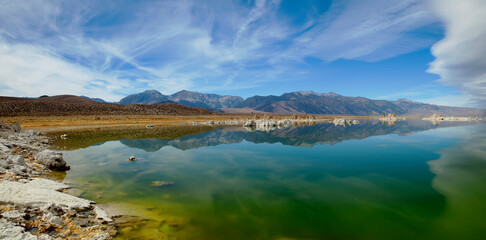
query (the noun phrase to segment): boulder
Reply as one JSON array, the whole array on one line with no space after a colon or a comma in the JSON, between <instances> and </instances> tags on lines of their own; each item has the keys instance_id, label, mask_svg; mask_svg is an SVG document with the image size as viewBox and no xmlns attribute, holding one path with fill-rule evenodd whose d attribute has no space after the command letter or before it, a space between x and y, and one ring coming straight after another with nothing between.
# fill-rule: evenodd
<instances>
[{"instance_id":1,"label":"boulder","mask_svg":"<svg viewBox=\"0 0 486 240\"><path fill-rule=\"evenodd\" d=\"M8 152L9 150L10 149L1 143L0 144L0 152Z\"/></svg>"},{"instance_id":2,"label":"boulder","mask_svg":"<svg viewBox=\"0 0 486 240\"><path fill-rule=\"evenodd\" d=\"M23 156L19 155L10 155L7 160L8 163L16 165L25 165L25 160Z\"/></svg>"},{"instance_id":3,"label":"boulder","mask_svg":"<svg viewBox=\"0 0 486 240\"><path fill-rule=\"evenodd\" d=\"M1 214L4 218L11 219L19 218L24 216L25 214L26 213L22 213L16 210L12 210L8 211L5 211L5 212Z\"/></svg>"},{"instance_id":4,"label":"boulder","mask_svg":"<svg viewBox=\"0 0 486 240\"><path fill-rule=\"evenodd\" d=\"M256 125L256 122L252 120L247 121L244 125L246 127L251 127Z\"/></svg>"},{"instance_id":5,"label":"boulder","mask_svg":"<svg viewBox=\"0 0 486 240\"><path fill-rule=\"evenodd\" d=\"M286 119L284 120L278 121L277 124L279 127L288 127L292 126L292 121L288 119Z\"/></svg>"},{"instance_id":6,"label":"boulder","mask_svg":"<svg viewBox=\"0 0 486 240\"><path fill-rule=\"evenodd\" d=\"M18 165L14 165L12 169L12 172L19 176L27 177L29 175L28 172L29 174L29 169L25 166Z\"/></svg>"},{"instance_id":7,"label":"boulder","mask_svg":"<svg viewBox=\"0 0 486 240\"><path fill-rule=\"evenodd\" d=\"M13 223L9 222L8 221L4 219L0 219L0 239L14 239L33 240L37 240L38 238L30 233L29 232L25 232L25 230L23 227L17 226Z\"/></svg>"},{"instance_id":8,"label":"boulder","mask_svg":"<svg viewBox=\"0 0 486 240\"><path fill-rule=\"evenodd\" d=\"M0 121L0 130L7 131L11 131L12 129L6 122Z\"/></svg>"},{"instance_id":9,"label":"boulder","mask_svg":"<svg viewBox=\"0 0 486 240\"><path fill-rule=\"evenodd\" d=\"M48 167L49 169L61 171L69 170L70 166L65 162L62 156L63 155L47 149L37 153L35 156L35 160L40 163Z\"/></svg>"},{"instance_id":10,"label":"boulder","mask_svg":"<svg viewBox=\"0 0 486 240\"><path fill-rule=\"evenodd\" d=\"M11 129L15 132L21 132L21 128L19 123L18 122L16 123L11 124Z\"/></svg>"},{"instance_id":11,"label":"boulder","mask_svg":"<svg viewBox=\"0 0 486 240\"><path fill-rule=\"evenodd\" d=\"M6 161L0 159L0 169L10 169L12 167L11 164L10 164Z\"/></svg>"},{"instance_id":12,"label":"boulder","mask_svg":"<svg viewBox=\"0 0 486 240\"><path fill-rule=\"evenodd\" d=\"M24 132L23 130L23 135L27 137L31 137L38 136L39 134L39 133L32 130L25 130Z\"/></svg>"},{"instance_id":13,"label":"boulder","mask_svg":"<svg viewBox=\"0 0 486 240\"><path fill-rule=\"evenodd\" d=\"M61 226L63 223L62 219L58 216L57 216L50 212L49 212L44 215L43 215L42 219L51 225L55 226L56 227L61 227Z\"/></svg>"}]
</instances>

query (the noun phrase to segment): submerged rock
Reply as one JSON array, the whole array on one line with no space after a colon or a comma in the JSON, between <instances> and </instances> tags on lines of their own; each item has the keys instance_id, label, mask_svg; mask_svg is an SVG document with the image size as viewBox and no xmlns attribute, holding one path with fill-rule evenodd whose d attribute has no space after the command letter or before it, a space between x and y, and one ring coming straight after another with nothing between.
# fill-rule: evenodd
<instances>
[{"instance_id":1,"label":"submerged rock","mask_svg":"<svg viewBox=\"0 0 486 240\"><path fill-rule=\"evenodd\" d=\"M63 155L47 149L40 152L35 155L35 160L40 163L48 167L49 169L62 171L69 170L70 166L65 162L62 156Z\"/></svg>"},{"instance_id":2,"label":"submerged rock","mask_svg":"<svg viewBox=\"0 0 486 240\"><path fill-rule=\"evenodd\" d=\"M152 186L158 187L169 186L174 184L174 182L170 181L153 181L152 184Z\"/></svg>"}]
</instances>

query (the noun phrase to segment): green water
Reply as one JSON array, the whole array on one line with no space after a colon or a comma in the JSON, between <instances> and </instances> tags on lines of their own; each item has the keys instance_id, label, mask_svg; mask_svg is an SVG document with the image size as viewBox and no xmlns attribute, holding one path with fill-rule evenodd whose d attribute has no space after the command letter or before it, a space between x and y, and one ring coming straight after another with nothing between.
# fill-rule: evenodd
<instances>
[{"instance_id":1,"label":"green water","mask_svg":"<svg viewBox=\"0 0 486 240\"><path fill-rule=\"evenodd\" d=\"M399 122L395 125L364 121L358 125L345 127L326 124L279 129L268 132L249 132L242 128L194 129L194 133L188 132L188 127L178 129L185 134L168 135L163 131L156 136L147 129L133 130L138 133L103 142L103 136L110 135L102 131L90 132L102 141L88 147L83 145L83 134L72 133L70 139L56 143L60 148L78 149L64 152L64 157L72 167L64 179L78 189L78 194L128 215L139 216L120 223L118 239L484 239L486 232L486 124L444 123L437 125L419 120ZM160 181L173 182L172 185L161 186ZM138 160L129 163L128 157L134 155Z\"/></svg>"}]
</instances>

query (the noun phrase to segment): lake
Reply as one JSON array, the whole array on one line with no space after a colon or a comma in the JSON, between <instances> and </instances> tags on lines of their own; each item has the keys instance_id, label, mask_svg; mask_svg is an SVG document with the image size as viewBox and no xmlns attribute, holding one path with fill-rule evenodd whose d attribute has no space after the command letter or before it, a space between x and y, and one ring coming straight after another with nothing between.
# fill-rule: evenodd
<instances>
[{"instance_id":1,"label":"lake","mask_svg":"<svg viewBox=\"0 0 486 240\"><path fill-rule=\"evenodd\" d=\"M180 127L156 127L152 129L103 129L69 132L68 140L56 139L54 147L63 152L65 160L72 166L63 179L73 187L72 194L95 201L112 212L127 215L118 219L118 239L363 239L482 239L486 234L486 125L482 122L449 122L435 123L415 119L393 123L366 121L350 126L337 126L327 123L255 132L241 127L186 126ZM135 161L127 160L134 155Z\"/></svg>"}]
</instances>

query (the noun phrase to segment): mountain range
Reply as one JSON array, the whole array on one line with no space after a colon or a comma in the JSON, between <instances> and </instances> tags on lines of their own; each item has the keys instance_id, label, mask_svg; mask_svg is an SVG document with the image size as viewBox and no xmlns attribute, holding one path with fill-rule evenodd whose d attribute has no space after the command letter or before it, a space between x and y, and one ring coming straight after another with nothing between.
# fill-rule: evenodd
<instances>
[{"instance_id":1,"label":"mountain range","mask_svg":"<svg viewBox=\"0 0 486 240\"><path fill-rule=\"evenodd\" d=\"M332 92L328 93L318 93L311 91L301 91L286 93L279 96L255 96L244 99L238 96L226 96L215 94L208 94L184 90L171 95L166 95L162 94L156 90L148 90L141 93L130 95L120 100L119 104L125 105L134 104L143 104L176 103L187 106L204 108L215 111L234 113L241 112L241 109L247 110L244 112L262 112L282 114L318 114L371 116L392 113L396 113L400 115L408 115L425 116L437 113L448 116L452 115L457 116L486 116L486 109L481 109L458 107L441 106L412 101L407 99L400 99L395 101L383 100L375 100L362 97L353 97L343 96Z\"/></svg>"},{"instance_id":2,"label":"mountain range","mask_svg":"<svg viewBox=\"0 0 486 240\"><path fill-rule=\"evenodd\" d=\"M214 110L224 108L230 108L235 106L242 102L244 98L236 96L225 96L214 94L208 94L202 93L183 90L171 95L162 95L159 91L155 90L148 90L141 93L130 95L120 100L119 103L123 105L134 104L157 104L161 103L170 102L181 104L186 106L195 107L199 107Z\"/></svg>"}]
</instances>

